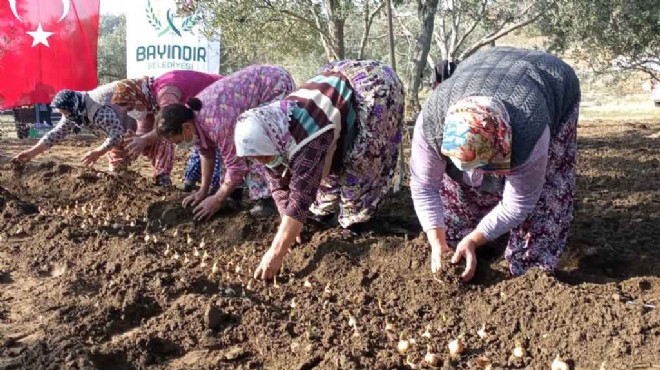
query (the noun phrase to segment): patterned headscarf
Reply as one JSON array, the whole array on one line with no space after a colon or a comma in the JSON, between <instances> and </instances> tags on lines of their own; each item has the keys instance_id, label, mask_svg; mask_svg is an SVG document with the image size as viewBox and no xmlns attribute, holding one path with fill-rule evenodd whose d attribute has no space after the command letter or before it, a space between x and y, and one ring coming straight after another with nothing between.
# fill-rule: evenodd
<instances>
[{"instance_id":1,"label":"patterned headscarf","mask_svg":"<svg viewBox=\"0 0 660 370\"><path fill-rule=\"evenodd\" d=\"M79 125L83 123L83 117L85 110L85 100L82 93L72 90L64 89L56 94L51 104L51 108L64 109L72 113L66 118L69 120L74 122Z\"/></svg>"},{"instance_id":2,"label":"patterned headscarf","mask_svg":"<svg viewBox=\"0 0 660 370\"><path fill-rule=\"evenodd\" d=\"M501 101L495 98L483 96L472 96L460 100L449 107L445 120L443 139L441 149L442 154L447 155L459 169L465 171L477 168L486 171L505 171L510 169L511 161L511 145L512 135L508 113Z\"/></svg>"},{"instance_id":3,"label":"patterned headscarf","mask_svg":"<svg viewBox=\"0 0 660 370\"><path fill-rule=\"evenodd\" d=\"M151 91L151 86L153 86L153 79L145 76L143 79L125 79L118 82L116 86L112 99L112 103L119 105L134 104L137 111L146 111L152 113L156 113L159 108L155 100Z\"/></svg>"},{"instance_id":4,"label":"patterned headscarf","mask_svg":"<svg viewBox=\"0 0 660 370\"><path fill-rule=\"evenodd\" d=\"M295 141L289 132L288 121L288 116L280 107L281 101L277 101L267 105L249 110L243 114L238 118L234 134L237 156L244 157L282 155L286 158L290 160L291 153L295 145Z\"/></svg>"}]
</instances>

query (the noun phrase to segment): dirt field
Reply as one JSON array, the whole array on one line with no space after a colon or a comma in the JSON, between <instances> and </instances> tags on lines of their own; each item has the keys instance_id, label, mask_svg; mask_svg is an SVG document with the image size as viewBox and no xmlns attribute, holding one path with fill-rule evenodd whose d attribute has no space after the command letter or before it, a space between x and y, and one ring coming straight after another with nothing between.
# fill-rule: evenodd
<instances>
[{"instance_id":1,"label":"dirt field","mask_svg":"<svg viewBox=\"0 0 660 370\"><path fill-rule=\"evenodd\" d=\"M389 200L369 231L354 237L312 224L306 226L303 245L294 248L276 285L253 282L250 277L277 226L277 220L255 221L247 213L248 205L231 204L210 222L197 224L178 205L183 193L151 187L147 162L141 162L136 172L119 178L80 168L78 162L90 143L66 143L19 172L11 167L7 158L31 142L0 141L0 241L0 369L421 369L427 349L439 355L441 369L483 369L486 357L495 369L547 369L558 354L576 369L660 369L660 137L660 120L629 122L581 121L577 208L568 247L555 278L533 271L520 278L509 278L502 256L485 250L475 284L460 284L454 267L437 276L430 274L429 250L418 225L407 190ZM461 336L465 352L451 357L446 343ZM403 356L396 350L400 339L408 340L410 348ZM522 358L511 355L515 347L523 348ZM180 178L183 153L176 174ZM485 325L485 337L476 334Z\"/></svg>"}]
</instances>

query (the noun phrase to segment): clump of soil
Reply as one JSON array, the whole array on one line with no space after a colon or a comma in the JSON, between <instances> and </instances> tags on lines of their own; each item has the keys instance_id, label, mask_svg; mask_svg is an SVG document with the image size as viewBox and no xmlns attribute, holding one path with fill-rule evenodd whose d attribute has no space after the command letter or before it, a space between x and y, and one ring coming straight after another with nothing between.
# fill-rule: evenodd
<instances>
[{"instance_id":1,"label":"clump of soil","mask_svg":"<svg viewBox=\"0 0 660 370\"><path fill-rule=\"evenodd\" d=\"M11 165L12 170L14 174L19 174L25 171L25 169L26 165L24 163L20 162L12 162Z\"/></svg>"}]
</instances>

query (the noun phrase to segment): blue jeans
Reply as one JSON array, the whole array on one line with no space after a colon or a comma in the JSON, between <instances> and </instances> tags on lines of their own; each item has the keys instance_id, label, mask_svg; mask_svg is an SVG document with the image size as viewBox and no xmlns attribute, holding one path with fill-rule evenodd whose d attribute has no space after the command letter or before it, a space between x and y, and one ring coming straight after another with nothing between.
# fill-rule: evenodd
<instances>
[{"instance_id":1,"label":"blue jeans","mask_svg":"<svg viewBox=\"0 0 660 370\"><path fill-rule=\"evenodd\" d=\"M195 184L201 180L201 159L198 147L193 147L190 154L184 174L184 180L186 183ZM221 157L219 152L216 148L216 155L212 180L211 183L211 188L216 189L219 187L222 176L222 172Z\"/></svg>"}]
</instances>

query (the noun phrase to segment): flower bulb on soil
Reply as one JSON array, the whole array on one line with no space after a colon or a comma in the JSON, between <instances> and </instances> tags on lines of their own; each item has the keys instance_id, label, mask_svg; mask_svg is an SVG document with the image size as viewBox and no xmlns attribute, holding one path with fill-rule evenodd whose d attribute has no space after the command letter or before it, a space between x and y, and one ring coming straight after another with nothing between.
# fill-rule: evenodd
<instances>
[{"instance_id":1,"label":"flower bulb on soil","mask_svg":"<svg viewBox=\"0 0 660 370\"><path fill-rule=\"evenodd\" d=\"M410 349L410 343L408 340L402 339L398 342L397 347L397 349L399 353L403 355L404 354Z\"/></svg>"},{"instance_id":2,"label":"flower bulb on soil","mask_svg":"<svg viewBox=\"0 0 660 370\"><path fill-rule=\"evenodd\" d=\"M440 363L440 357L436 354L432 352L432 349L429 345L427 348L427 352L424 358L424 362L428 365L433 367L437 367Z\"/></svg>"},{"instance_id":3,"label":"flower bulb on soil","mask_svg":"<svg viewBox=\"0 0 660 370\"><path fill-rule=\"evenodd\" d=\"M562 360L561 359L558 355L553 361L551 365L551 370L569 370L569 367L567 363Z\"/></svg>"},{"instance_id":4,"label":"flower bulb on soil","mask_svg":"<svg viewBox=\"0 0 660 370\"><path fill-rule=\"evenodd\" d=\"M461 354L464 350L464 344L461 338L460 337L454 340L453 340L448 343L448 347L449 351L452 356L457 356Z\"/></svg>"}]
</instances>

